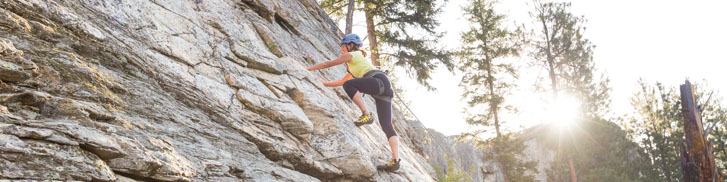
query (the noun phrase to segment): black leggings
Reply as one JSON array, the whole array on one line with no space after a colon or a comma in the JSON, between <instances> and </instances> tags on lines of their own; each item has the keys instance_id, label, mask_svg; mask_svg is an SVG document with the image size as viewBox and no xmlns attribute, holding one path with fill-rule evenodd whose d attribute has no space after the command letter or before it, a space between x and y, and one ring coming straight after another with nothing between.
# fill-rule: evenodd
<instances>
[{"instance_id":1,"label":"black leggings","mask_svg":"<svg viewBox=\"0 0 727 182\"><path fill-rule=\"evenodd\" d=\"M346 81L342 86L351 100L358 91L373 96L375 100L378 117L380 124L387 137L387 139L397 135L393 127L391 120L391 99L393 96L393 91L390 83L387 77L383 74L378 74L371 77L357 78ZM380 93L380 88L384 87L383 93Z\"/></svg>"}]
</instances>

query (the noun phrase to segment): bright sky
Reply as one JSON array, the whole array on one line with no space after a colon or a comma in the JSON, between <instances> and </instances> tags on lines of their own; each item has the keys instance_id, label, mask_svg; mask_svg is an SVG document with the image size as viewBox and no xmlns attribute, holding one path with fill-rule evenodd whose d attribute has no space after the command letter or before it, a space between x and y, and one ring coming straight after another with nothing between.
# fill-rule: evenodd
<instances>
[{"instance_id":1,"label":"bright sky","mask_svg":"<svg viewBox=\"0 0 727 182\"><path fill-rule=\"evenodd\" d=\"M636 90L636 81L642 77L650 83L659 81L668 86L675 87L684 82L686 77L694 81L707 80L711 87L719 91L716 95L724 98L727 87L726 77L727 54L727 11L723 11L727 5L727 1L715 1L697 0L693 1L647 0L635 1L623 0L599 1L573 0L571 12L577 15L583 15L588 18L586 36L596 46L594 59L600 72L606 72L611 80L612 109L617 116L629 113L632 108L628 100ZM463 109L466 105L461 98L460 77L440 68L435 72L431 83L439 92L428 92L413 81L401 76L401 83L407 90L406 97L411 103L410 107L428 128L432 128L447 135L454 135L470 129L464 121ZM520 87L509 99L510 103L521 109L519 114L506 116L506 120L515 121L516 126L510 126L513 131L540 123L543 106L540 101L541 96L532 94L536 76L547 74L545 70L526 67L524 63L532 61L527 56L523 56L520 61L522 65ZM468 27L461 8L466 1L457 0L448 2L441 19L443 31L448 32L441 44L451 48L459 47L459 34ZM504 13L510 18L507 22L530 25L532 21L527 12L533 8L531 0L506 0L497 5L500 13Z\"/></svg>"}]
</instances>

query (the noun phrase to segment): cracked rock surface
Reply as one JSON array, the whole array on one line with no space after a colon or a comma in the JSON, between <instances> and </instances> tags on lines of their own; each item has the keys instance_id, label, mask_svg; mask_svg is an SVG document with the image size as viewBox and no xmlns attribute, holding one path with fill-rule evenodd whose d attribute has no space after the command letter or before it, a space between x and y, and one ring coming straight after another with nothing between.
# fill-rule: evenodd
<instances>
[{"instance_id":1,"label":"cracked rock surface","mask_svg":"<svg viewBox=\"0 0 727 182\"><path fill-rule=\"evenodd\" d=\"M316 76L329 80L339 78L346 72L343 67L313 72L305 71L304 52L308 52L321 61L337 56L340 33L314 0L215 0L193 1L163 0L85 0L75 1L53 0L0 0L0 170L0 179L37 180L124 181L433 181L436 176L433 165L443 169L441 159L445 152L467 151L457 155L460 170L482 165L481 155L468 146L453 146L452 139L428 132L418 121L406 120L395 108L393 121L400 138L401 169L397 173L376 172L375 165L389 160L390 154L385 136L377 123L359 128L350 123L360 115L358 109L343 93L341 88L328 88L318 83ZM373 99L366 98L368 108L375 108Z\"/></svg>"}]
</instances>

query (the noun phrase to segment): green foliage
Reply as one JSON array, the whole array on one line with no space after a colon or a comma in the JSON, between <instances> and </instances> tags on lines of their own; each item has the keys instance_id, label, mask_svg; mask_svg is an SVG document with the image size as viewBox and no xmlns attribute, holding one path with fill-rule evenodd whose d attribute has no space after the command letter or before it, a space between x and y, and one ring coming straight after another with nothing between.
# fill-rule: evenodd
<instances>
[{"instance_id":1,"label":"green foliage","mask_svg":"<svg viewBox=\"0 0 727 182\"><path fill-rule=\"evenodd\" d=\"M574 166L577 172L579 181L607 182L614 181L650 181L642 175L653 173L648 164L648 159L639 146L628 138L626 132L613 122L597 118L591 118L581 121L577 126L570 129L570 132L564 132L556 126L546 126L540 133L541 142L548 143L547 145L556 146L556 157L550 169L545 170L549 181L570 181L570 173L566 155L570 154L573 160ZM567 143L562 140L567 139Z\"/></svg>"},{"instance_id":2,"label":"green foliage","mask_svg":"<svg viewBox=\"0 0 727 182\"><path fill-rule=\"evenodd\" d=\"M445 154L444 157L448 162L447 163L447 167L446 171L441 171L440 167L435 167L435 172L438 176L437 177L437 181L440 182L471 182L471 176L466 173L462 171L457 170L455 167L454 160L450 158ZM470 169L470 172L472 172L472 169Z\"/></svg>"},{"instance_id":3,"label":"green foliage","mask_svg":"<svg viewBox=\"0 0 727 182\"><path fill-rule=\"evenodd\" d=\"M318 2L323 10L331 17L335 19L340 19L343 17L345 17L346 13L347 0L318 0Z\"/></svg>"},{"instance_id":4,"label":"green foliage","mask_svg":"<svg viewBox=\"0 0 727 182\"><path fill-rule=\"evenodd\" d=\"M431 90L435 90L428 82L432 71L442 64L452 72L454 65L451 60L451 52L436 45L441 38L443 34L434 30L440 24L437 19L446 0L419 0L415 1L409 0L359 0L358 3L369 3L368 9L358 9L357 11L369 12L373 16L374 22L375 35L378 42L377 50L371 50L371 54L376 53L381 55L381 59L387 59L394 62L394 65L403 67L408 74L416 79L421 84ZM345 16L345 8L347 1L341 0L318 0L325 11L335 19L340 19Z\"/></svg>"},{"instance_id":5,"label":"green foliage","mask_svg":"<svg viewBox=\"0 0 727 182\"><path fill-rule=\"evenodd\" d=\"M638 83L640 89L635 93L631 100L635 112L624 125L633 141L638 141L649 160L648 163L654 172L645 174L650 181L678 181L682 179L682 175L680 163L679 142L684 139L684 119L682 115L680 95L676 86L667 87L660 83L649 84L640 79ZM720 98L712 98L714 91L709 89L706 83L697 83L695 87L695 96L698 104L702 109L703 127L710 132L708 139L713 144L717 166L723 174L727 157L725 145L726 139L724 121L727 120L727 109L722 106Z\"/></svg>"},{"instance_id":6,"label":"green foliage","mask_svg":"<svg viewBox=\"0 0 727 182\"><path fill-rule=\"evenodd\" d=\"M681 171L679 159L679 141L684 138L683 127L683 118L681 114L680 95L674 88L666 88L660 82L653 85L649 85L642 80L638 80L639 89L630 100L635 110L635 115L630 118L626 127L633 138L640 143L647 154L653 166L655 173L652 179L660 181L675 181L681 178Z\"/></svg>"},{"instance_id":7,"label":"green foliage","mask_svg":"<svg viewBox=\"0 0 727 182\"><path fill-rule=\"evenodd\" d=\"M710 111L709 112L715 113L715 117L711 117L710 119L705 119L705 123L717 123L711 133L712 138L710 138L714 147L714 153L718 170L722 175L724 181L727 181L725 177L727 174L727 128L724 123L727 119L727 109L722 107L716 110ZM708 112L705 108L705 113ZM708 121L713 119L713 121Z\"/></svg>"},{"instance_id":8,"label":"green foliage","mask_svg":"<svg viewBox=\"0 0 727 182\"><path fill-rule=\"evenodd\" d=\"M517 56L520 48L519 31L510 31L500 24L506 16L495 13L493 2L481 0L471 0L469 6L464 8L466 18L471 24L468 31L462 33L463 46L458 54L461 61L457 68L462 71L463 75L460 85L464 90L463 98L467 100L470 107L474 112L468 112L467 123L478 127L493 128L496 134L495 138L484 140L478 138L482 131L464 134L464 138L473 138L477 147L485 151L485 161L496 161L505 175L506 181L534 181L535 162L525 161L522 152L526 147L523 140L501 130L504 121L501 121L498 114L506 110L511 112L512 106L503 106L506 97L515 86L514 82L517 78L516 70L512 64L502 62L502 58L509 56ZM479 110L478 106L483 106L487 109Z\"/></svg>"},{"instance_id":9,"label":"green foliage","mask_svg":"<svg viewBox=\"0 0 727 182\"><path fill-rule=\"evenodd\" d=\"M626 132L612 122L602 118L609 110L608 106L610 102L609 94L608 78L604 76L594 76L596 70L593 58L593 51L596 47L584 36L585 28L582 24L586 22L585 17L573 15L570 11L570 3L544 3L536 0L536 9L530 14L538 23L530 41L535 51L530 54L537 61L535 65L541 65L549 72L550 86L554 96L561 93L566 93L576 97L581 103L581 118L576 125L566 129L549 126L539 134L539 138L545 140L546 145L556 150L556 158L551 167L547 172L549 181L570 181L569 157L579 181L647 181L644 175L654 173L652 169L647 165L648 157L638 145L630 140Z\"/></svg>"},{"instance_id":10,"label":"green foliage","mask_svg":"<svg viewBox=\"0 0 727 182\"><path fill-rule=\"evenodd\" d=\"M697 102L702 111L702 122L705 129L709 134L707 138L714 148L715 161L719 172L723 175L723 181L727 181L725 177L727 174L727 127L725 123L727 120L727 109L723 104L722 98L716 96L719 95L716 90L711 89L705 81L695 84L695 94Z\"/></svg>"},{"instance_id":11,"label":"green foliage","mask_svg":"<svg viewBox=\"0 0 727 182\"><path fill-rule=\"evenodd\" d=\"M535 177L534 175L539 171L535 168L537 164L535 161L527 161L525 156L522 152L527 146L525 145L523 137L517 137L510 133L484 141L484 143L481 142L477 145L486 145L479 148L491 149L489 150L485 150L484 160L490 160L497 161L499 167L504 174L506 181L521 182L535 181Z\"/></svg>"},{"instance_id":12,"label":"green foliage","mask_svg":"<svg viewBox=\"0 0 727 182\"><path fill-rule=\"evenodd\" d=\"M514 83L518 76L513 65L508 63L504 63L501 59L506 56L517 55L520 47L516 31L511 31L504 28L501 24L505 17L494 12L493 4L490 2L485 2L481 0L470 1L470 6L464 8L468 20L472 25L469 30L462 34L463 46L458 54L461 61L458 67L463 74L460 84L464 91L463 96L467 101L469 106L473 108L479 105L487 105L486 112L482 113L469 114L467 118L468 124L491 127L494 126L498 136L500 133L500 126L498 114L502 109L507 109L512 107L503 107L505 97L515 85Z\"/></svg>"},{"instance_id":13,"label":"green foliage","mask_svg":"<svg viewBox=\"0 0 727 182\"><path fill-rule=\"evenodd\" d=\"M542 3L536 1L536 10L530 14L540 23L534 27L540 27L530 42L535 50L531 55L538 63L536 64L542 65L550 72L552 92L564 91L571 94L581 100L583 109L586 116L597 117L602 116L609 111L608 106L610 102L608 91L611 89L608 87L609 79L603 75L599 77L594 77L595 69L595 65L593 61L593 50L595 47L589 40L584 37L585 28L581 25L587 21L583 16L576 16L569 12L570 7L570 3Z\"/></svg>"},{"instance_id":14,"label":"green foliage","mask_svg":"<svg viewBox=\"0 0 727 182\"><path fill-rule=\"evenodd\" d=\"M446 0L419 0L415 1L409 0L405 1L399 0L364 0L364 3L372 3L371 8L364 10L371 13L376 21L375 23L376 35L379 45L378 50L372 50L372 52L378 51L382 57L386 57L396 65L402 67L406 68L407 73L411 75L421 84L431 90L435 89L428 82L432 70L442 64L451 71L455 67L451 60L451 53L443 48L437 47L437 43L444 34L434 31L440 24L437 19Z\"/></svg>"}]
</instances>

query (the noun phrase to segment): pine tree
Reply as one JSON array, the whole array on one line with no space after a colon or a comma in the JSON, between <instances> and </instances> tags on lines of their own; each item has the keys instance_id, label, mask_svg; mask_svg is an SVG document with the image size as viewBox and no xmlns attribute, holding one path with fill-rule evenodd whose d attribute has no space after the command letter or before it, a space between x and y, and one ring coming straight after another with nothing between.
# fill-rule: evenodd
<instances>
[{"instance_id":1,"label":"pine tree","mask_svg":"<svg viewBox=\"0 0 727 182\"><path fill-rule=\"evenodd\" d=\"M592 70L587 70L592 59L592 46L588 41L581 36L584 29L581 25L586 19L572 15L569 11L570 3L544 3L536 1L536 9L530 14L543 26L535 35L532 41L535 48L534 57L538 62L542 62L549 74L551 90L553 96L553 100L557 100L560 90L559 85L565 85L563 75L584 75L575 72L592 72ZM570 170L571 181L577 181L576 174L571 155L571 150L564 150ZM568 69L566 69L572 67L584 67L587 69ZM570 143L566 143L566 149L573 148ZM570 82L577 80L565 81Z\"/></svg>"},{"instance_id":2,"label":"pine tree","mask_svg":"<svg viewBox=\"0 0 727 182\"><path fill-rule=\"evenodd\" d=\"M458 54L461 62L458 68L463 74L460 85L464 90L463 97L466 98L470 107L475 107L482 104L487 105L485 114L478 114L468 118L468 123L477 125L494 126L497 136L502 136L500 119L498 114L501 110L509 108L504 105L504 101L505 97L515 85L513 83L518 76L513 65L502 60L504 58L508 56L518 56L520 45L518 38L517 32L506 29L501 24L505 17L494 12L492 3L481 0L472 0L470 6L464 8L468 19L473 26L467 31L462 34L463 46Z\"/></svg>"},{"instance_id":3,"label":"pine tree","mask_svg":"<svg viewBox=\"0 0 727 182\"><path fill-rule=\"evenodd\" d=\"M536 10L530 14L538 21L537 29L531 41L535 51L532 55L535 60L537 65L542 65L549 73L551 91L555 99L562 91L571 94L579 99L582 103L585 112L585 116L596 117L600 117L604 115L610 100L608 93L609 89L608 84L609 80L605 76L595 77L595 64L593 60L593 51L595 47L589 40L584 37L585 28L583 25L587 20L582 16L576 16L569 12L570 7L570 3L543 3L536 0Z\"/></svg>"},{"instance_id":4,"label":"pine tree","mask_svg":"<svg viewBox=\"0 0 727 182\"><path fill-rule=\"evenodd\" d=\"M318 0L318 2L323 10L325 11L328 16L335 20L335 22L339 22L340 20L341 19L346 17L348 12L346 11L348 6L349 5L347 0Z\"/></svg>"},{"instance_id":5,"label":"pine tree","mask_svg":"<svg viewBox=\"0 0 727 182\"><path fill-rule=\"evenodd\" d=\"M477 146L485 151L485 160L493 160L497 163L504 175L505 181L534 181L535 163L522 160L524 158L522 151L526 148L522 139L504 131L500 114L513 108L505 105L505 98L513 87L515 87L514 81L518 76L513 65L502 61L505 56L518 56L521 43L519 39L519 30L513 31L506 29L502 24L505 16L494 12L494 2L481 0L471 0L469 6L463 9L468 20L471 24L470 29L462 34L463 46L458 54L461 62L458 68L464 73L460 85L464 90L463 96L467 101L470 108L478 109L484 108L480 111L468 112L467 123L479 127L494 127L495 137L490 139L484 140L477 138L481 133L475 132L462 135L466 137L474 137ZM527 173L523 171L530 171L533 173Z\"/></svg>"},{"instance_id":6,"label":"pine tree","mask_svg":"<svg viewBox=\"0 0 727 182\"><path fill-rule=\"evenodd\" d=\"M608 80L606 76L595 77L596 70L593 55L594 45L584 36L586 19L582 16L576 16L569 12L570 3L544 3L536 0L535 9L531 14L537 23L531 42L535 51L531 54L536 61L536 65L540 65L548 71L549 85L553 100L557 100L560 94L567 94L573 96L581 102L581 116L575 128L557 136L563 136L555 143L558 150L558 156L551 172L558 181L577 181L578 176L587 179L596 179L592 176L605 176L606 169L589 167L603 162L591 160L595 157L581 154L593 152L613 158L602 158L611 161L619 161L609 165L617 165L630 164L635 160L612 149L595 147L596 146L608 146L639 147L637 146L625 145L630 142L620 128L608 127L614 124L603 118L610 110L608 106L610 102ZM619 140L611 141L594 138L590 140L580 140L596 133L612 134L614 136L604 135ZM613 169L624 173L628 179L635 179L632 171L625 171L621 169ZM570 180L561 178L564 171L569 173ZM630 148L618 150L632 150ZM584 170L579 172L575 169Z\"/></svg>"},{"instance_id":7,"label":"pine tree","mask_svg":"<svg viewBox=\"0 0 727 182\"><path fill-rule=\"evenodd\" d=\"M372 55L372 60L377 64L380 55L385 61L393 61L395 65L406 68L407 73L409 73L421 84L431 90L435 89L428 82L432 70L442 64L451 71L455 67L450 58L452 53L437 46L437 42L442 38L443 34L434 30L440 24L437 19L446 0L363 0L366 4L364 10L366 13L368 34Z\"/></svg>"},{"instance_id":8,"label":"pine tree","mask_svg":"<svg viewBox=\"0 0 727 182\"><path fill-rule=\"evenodd\" d=\"M431 90L435 89L429 84L430 72L442 64L452 72L454 65L451 60L451 52L436 45L444 33L434 31L440 24L437 19L446 0L361 0L357 3L363 3L363 8L359 10L364 12L367 29L367 36L371 59L375 66L380 66L382 61L393 61L394 65L402 67L421 84ZM343 16L343 8L348 4L343 0L321 0L321 5L328 14L334 16Z\"/></svg>"}]
</instances>

